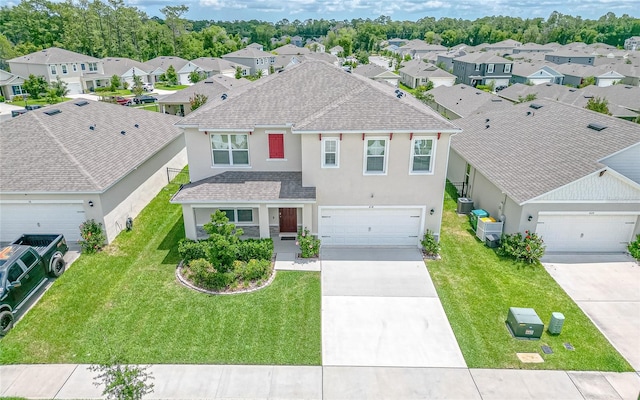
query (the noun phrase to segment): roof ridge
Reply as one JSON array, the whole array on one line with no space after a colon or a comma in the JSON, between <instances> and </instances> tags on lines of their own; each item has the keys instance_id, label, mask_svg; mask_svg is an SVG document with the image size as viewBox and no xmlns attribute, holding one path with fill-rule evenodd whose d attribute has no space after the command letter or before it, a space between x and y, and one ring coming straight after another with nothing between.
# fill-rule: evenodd
<instances>
[{"instance_id":1,"label":"roof ridge","mask_svg":"<svg viewBox=\"0 0 640 400\"><path fill-rule=\"evenodd\" d=\"M46 134L57 144L61 151L77 168L79 172L89 180L94 186L94 187L99 188L100 186L93 176L91 176L81 163L74 157L62 143L51 131L47 125L41 120L41 116L36 113L32 114L43 128Z\"/></svg>"}]
</instances>

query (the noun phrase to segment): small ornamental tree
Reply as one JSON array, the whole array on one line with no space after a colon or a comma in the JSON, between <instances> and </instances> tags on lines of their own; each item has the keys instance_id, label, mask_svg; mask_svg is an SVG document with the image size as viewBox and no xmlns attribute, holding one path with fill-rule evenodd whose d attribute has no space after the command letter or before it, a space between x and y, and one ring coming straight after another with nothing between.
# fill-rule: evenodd
<instances>
[{"instance_id":1,"label":"small ornamental tree","mask_svg":"<svg viewBox=\"0 0 640 400\"><path fill-rule=\"evenodd\" d=\"M611 114L608 107L608 101L606 98L594 97L589 99L585 107L586 109L608 115L612 115Z\"/></svg>"},{"instance_id":2,"label":"small ornamental tree","mask_svg":"<svg viewBox=\"0 0 640 400\"><path fill-rule=\"evenodd\" d=\"M102 224L97 222L93 219L89 219L80 225L80 230L81 238L79 242L81 246L82 253L86 253L91 254L101 250L106 240L106 236L102 228Z\"/></svg>"},{"instance_id":3,"label":"small ornamental tree","mask_svg":"<svg viewBox=\"0 0 640 400\"><path fill-rule=\"evenodd\" d=\"M62 81L60 77L58 75L55 82L51 83L51 88L54 92L56 97L57 97L61 98L66 96L69 92L68 85L66 82Z\"/></svg>"},{"instance_id":4,"label":"small ornamental tree","mask_svg":"<svg viewBox=\"0 0 640 400\"><path fill-rule=\"evenodd\" d=\"M235 79L241 79L242 77L242 68L239 66L237 66L235 72Z\"/></svg>"},{"instance_id":5,"label":"small ornamental tree","mask_svg":"<svg viewBox=\"0 0 640 400\"><path fill-rule=\"evenodd\" d=\"M119 89L120 88L122 84L121 80L119 76L114 74L111 78L110 81L110 89L111 91L115 91Z\"/></svg>"},{"instance_id":6,"label":"small ornamental tree","mask_svg":"<svg viewBox=\"0 0 640 400\"><path fill-rule=\"evenodd\" d=\"M199 82L200 81L204 78L202 74L200 72L196 71L192 71L189 75L188 78L190 82L194 84Z\"/></svg>"},{"instance_id":7,"label":"small ornamental tree","mask_svg":"<svg viewBox=\"0 0 640 400\"><path fill-rule=\"evenodd\" d=\"M529 263L537 263L544 254L545 250L544 242L540 236L533 232L526 230L524 237L521 233L509 234L503 234L501 238L501 243L498 252L503 255L512 257L518 260L525 261Z\"/></svg>"},{"instance_id":8,"label":"small ornamental tree","mask_svg":"<svg viewBox=\"0 0 640 400\"><path fill-rule=\"evenodd\" d=\"M44 76L37 76L30 74L28 78L22 85L23 89L28 93L32 99L39 99L41 94L46 94L49 86Z\"/></svg>"},{"instance_id":9,"label":"small ornamental tree","mask_svg":"<svg viewBox=\"0 0 640 400\"><path fill-rule=\"evenodd\" d=\"M135 96L139 96L143 94L143 83L141 77L139 76L134 73L133 76L133 84L131 89Z\"/></svg>"},{"instance_id":10,"label":"small ornamental tree","mask_svg":"<svg viewBox=\"0 0 640 400\"><path fill-rule=\"evenodd\" d=\"M304 228L299 231L297 235L297 240L296 244L300 246L301 256L303 258L311 258L319 256L321 243L319 239L311 234L307 228Z\"/></svg>"},{"instance_id":11,"label":"small ornamental tree","mask_svg":"<svg viewBox=\"0 0 640 400\"><path fill-rule=\"evenodd\" d=\"M177 85L178 83L178 76L176 71L173 65L170 65L167 70L165 74L165 77L168 85L173 86Z\"/></svg>"},{"instance_id":12,"label":"small ornamental tree","mask_svg":"<svg viewBox=\"0 0 640 400\"><path fill-rule=\"evenodd\" d=\"M203 94L195 93L194 96L190 97L189 100L191 111L194 111L203 105L207 102L208 98L207 96Z\"/></svg>"}]
</instances>

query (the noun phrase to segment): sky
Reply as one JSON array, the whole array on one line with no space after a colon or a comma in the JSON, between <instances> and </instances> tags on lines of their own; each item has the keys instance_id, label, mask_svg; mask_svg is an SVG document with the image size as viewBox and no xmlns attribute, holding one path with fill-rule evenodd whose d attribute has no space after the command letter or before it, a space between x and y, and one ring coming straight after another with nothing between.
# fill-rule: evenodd
<instances>
[{"instance_id":1,"label":"sky","mask_svg":"<svg viewBox=\"0 0 640 400\"><path fill-rule=\"evenodd\" d=\"M424 17L448 17L472 20L485 16L498 15L526 18L540 17L547 19L553 11L586 19L597 19L608 12L612 12L619 16L626 14L640 18L640 0L495 0L491 1L463 0L282 0L125 0L126 4L138 7L149 15L163 17L159 10L164 6L184 4L189 6L189 11L185 18L192 20L221 20L226 21L254 19L271 22L276 22L283 19L304 21L308 19L349 20L356 18L374 19L382 15L388 16L395 21L409 20L414 21Z\"/></svg>"}]
</instances>

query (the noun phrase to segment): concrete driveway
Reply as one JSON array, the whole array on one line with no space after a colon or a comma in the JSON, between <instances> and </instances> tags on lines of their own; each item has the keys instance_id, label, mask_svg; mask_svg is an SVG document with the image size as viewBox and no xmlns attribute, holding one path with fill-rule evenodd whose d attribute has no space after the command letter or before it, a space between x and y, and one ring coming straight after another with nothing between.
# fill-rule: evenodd
<instances>
[{"instance_id":1,"label":"concrete driveway","mask_svg":"<svg viewBox=\"0 0 640 400\"><path fill-rule=\"evenodd\" d=\"M640 371L640 266L628 256L622 255L553 255L543 257L543 263L546 269L587 315L615 347L629 362L636 371Z\"/></svg>"},{"instance_id":2,"label":"concrete driveway","mask_svg":"<svg viewBox=\"0 0 640 400\"><path fill-rule=\"evenodd\" d=\"M325 248L322 252L322 322L323 366L448 367L466 367L463 357L418 249L378 248Z\"/></svg>"}]
</instances>

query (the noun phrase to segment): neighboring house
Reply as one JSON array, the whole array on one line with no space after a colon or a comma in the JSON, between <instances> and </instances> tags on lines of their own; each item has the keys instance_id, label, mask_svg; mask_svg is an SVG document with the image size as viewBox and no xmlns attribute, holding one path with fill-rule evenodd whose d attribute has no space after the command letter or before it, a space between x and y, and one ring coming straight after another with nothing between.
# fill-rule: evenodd
<instances>
[{"instance_id":1,"label":"neighboring house","mask_svg":"<svg viewBox=\"0 0 640 400\"><path fill-rule=\"evenodd\" d=\"M298 36L294 36L290 38L290 44L291 44L298 47L303 47L304 45L304 40L302 37Z\"/></svg>"},{"instance_id":2,"label":"neighboring house","mask_svg":"<svg viewBox=\"0 0 640 400\"><path fill-rule=\"evenodd\" d=\"M483 50L487 51L485 52L504 54L513 52L516 49L522 46L521 42L512 39L508 39L495 43L486 45Z\"/></svg>"},{"instance_id":3,"label":"neighboring house","mask_svg":"<svg viewBox=\"0 0 640 400\"><path fill-rule=\"evenodd\" d=\"M388 39L387 42L389 46L395 46L399 48L407 43L407 39L393 38L392 39Z\"/></svg>"},{"instance_id":4,"label":"neighboring house","mask_svg":"<svg viewBox=\"0 0 640 400\"><path fill-rule=\"evenodd\" d=\"M276 55L274 65L273 63L274 72L278 72L285 69L300 63L303 56L289 55Z\"/></svg>"},{"instance_id":5,"label":"neighboring house","mask_svg":"<svg viewBox=\"0 0 640 400\"><path fill-rule=\"evenodd\" d=\"M275 65L275 55L257 49L249 48L245 48L222 56L223 59L235 63L244 65L250 68L249 75L255 75L258 71L262 71L263 76L269 75L271 66Z\"/></svg>"},{"instance_id":6,"label":"neighboring house","mask_svg":"<svg viewBox=\"0 0 640 400\"><path fill-rule=\"evenodd\" d=\"M512 54L521 54L542 53L548 53L555 52L556 48L547 44L527 43L517 47L516 47L511 50Z\"/></svg>"},{"instance_id":7,"label":"neighboring house","mask_svg":"<svg viewBox=\"0 0 640 400\"><path fill-rule=\"evenodd\" d=\"M340 56L344 51L343 47L338 45L333 47L329 50L330 54L337 57L341 57Z\"/></svg>"},{"instance_id":8,"label":"neighboring house","mask_svg":"<svg viewBox=\"0 0 640 400\"><path fill-rule=\"evenodd\" d=\"M404 45L399 47L399 51L402 56L409 55L414 59L421 58L419 59L425 58L429 55L434 55L438 53L446 52L447 50L446 46L439 45L429 44L422 40L418 39L413 39L415 40L411 40Z\"/></svg>"},{"instance_id":9,"label":"neighboring house","mask_svg":"<svg viewBox=\"0 0 640 400\"><path fill-rule=\"evenodd\" d=\"M487 52L480 52L465 55L454 59L453 74L457 76L457 81L471 86L484 85L489 85L492 81L495 87L508 85L511 78L513 62L502 57L497 56Z\"/></svg>"},{"instance_id":10,"label":"neighboring house","mask_svg":"<svg viewBox=\"0 0 640 400\"><path fill-rule=\"evenodd\" d=\"M573 64L588 65L592 66L596 57L592 54L579 51L559 51L556 52L545 54L545 60L551 62L555 64L565 64L569 63Z\"/></svg>"},{"instance_id":11,"label":"neighboring house","mask_svg":"<svg viewBox=\"0 0 640 400\"><path fill-rule=\"evenodd\" d=\"M85 83L90 91L94 91L94 87L102 87L109 86L110 84L111 77L115 75L119 77L122 83L126 82L129 88L133 87L134 79L134 75L140 77L143 84L146 83L153 83L154 81L151 73L154 69L154 67L131 59L118 57L119 58L103 58L102 60L104 68L104 75L101 79L95 78Z\"/></svg>"},{"instance_id":12,"label":"neighboring house","mask_svg":"<svg viewBox=\"0 0 640 400\"><path fill-rule=\"evenodd\" d=\"M7 61L13 74L26 78L32 74L36 76L44 76L47 82L55 82L58 77L67 84L67 88L70 94L77 94L84 93L87 89L86 82L91 81L93 76L104 77L103 63L100 59L55 47L51 47L46 49L15 58Z\"/></svg>"},{"instance_id":13,"label":"neighboring house","mask_svg":"<svg viewBox=\"0 0 640 400\"><path fill-rule=\"evenodd\" d=\"M77 99L26 113L1 124L2 138L0 153L0 241L10 241L24 233L63 233L69 243L75 243L80 237L79 225L86 220L94 219L103 225L109 242L113 241L119 232L125 229L127 218L134 218L167 183L167 168L183 168L186 164L186 154L183 134L173 124L178 121L177 117L107 103Z\"/></svg>"},{"instance_id":14,"label":"neighboring house","mask_svg":"<svg viewBox=\"0 0 640 400\"><path fill-rule=\"evenodd\" d=\"M601 87L605 87L614 85L622 81L625 77L625 76L615 71L610 70L599 74L595 76L596 80L596 86Z\"/></svg>"},{"instance_id":15,"label":"neighboring house","mask_svg":"<svg viewBox=\"0 0 640 400\"><path fill-rule=\"evenodd\" d=\"M577 87L581 86L585 81L586 78L593 77L598 74L598 70L594 66L590 65L579 64L569 63L564 64L560 64L556 65L553 69L560 73L564 76L563 80L563 84L566 85Z\"/></svg>"},{"instance_id":16,"label":"neighboring house","mask_svg":"<svg viewBox=\"0 0 640 400\"><path fill-rule=\"evenodd\" d=\"M228 61L221 58L207 57L201 57L188 62L196 68L194 69L208 77L221 74L230 77L235 77L237 68L240 67L242 76L247 76L251 74L251 68L245 65L235 62ZM188 80L188 73L187 78Z\"/></svg>"},{"instance_id":17,"label":"neighboring house","mask_svg":"<svg viewBox=\"0 0 640 400\"><path fill-rule=\"evenodd\" d=\"M461 48L447 52L445 53L438 53L435 61L436 65L442 66L446 71L453 71L453 60L456 58L461 57L467 54L467 52Z\"/></svg>"},{"instance_id":18,"label":"neighboring house","mask_svg":"<svg viewBox=\"0 0 640 400\"><path fill-rule=\"evenodd\" d=\"M303 57L304 60L315 60L324 61L328 63L332 64L336 66L339 66L339 58L329 53L312 52L304 56Z\"/></svg>"},{"instance_id":19,"label":"neighboring house","mask_svg":"<svg viewBox=\"0 0 640 400\"><path fill-rule=\"evenodd\" d=\"M161 75L165 74L169 66L173 66L176 72L180 71L189 61L185 59L175 56L159 56L155 58L147 61L146 60L145 64L152 66L153 70L150 71L151 81L153 83L159 82Z\"/></svg>"},{"instance_id":20,"label":"neighboring house","mask_svg":"<svg viewBox=\"0 0 640 400\"><path fill-rule=\"evenodd\" d=\"M627 50L635 51L640 50L640 36L634 36L625 40L624 45L624 49Z\"/></svg>"},{"instance_id":21,"label":"neighboring house","mask_svg":"<svg viewBox=\"0 0 640 400\"><path fill-rule=\"evenodd\" d=\"M515 62L513 65L511 83L520 83L537 85L547 83L563 84L564 75L555 70L553 67L542 62L538 63L524 62Z\"/></svg>"},{"instance_id":22,"label":"neighboring house","mask_svg":"<svg viewBox=\"0 0 640 400\"><path fill-rule=\"evenodd\" d=\"M492 94L464 84L458 84L450 87L446 86L441 86L433 89L428 92L432 96L432 100L427 101L430 107L448 119L454 120L460 118L465 118L471 115L484 112L487 110L507 108L511 107L512 103Z\"/></svg>"},{"instance_id":23,"label":"neighboring house","mask_svg":"<svg viewBox=\"0 0 640 400\"><path fill-rule=\"evenodd\" d=\"M428 84L426 82L432 82L434 87L443 86L453 86L456 80L456 76L441 69L430 63L427 63L422 60L413 60L405 64L399 71L401 82L407 86L414 89L419 86Z\"/></svg>"},{"instance_id":24,"label":"neighboring house","mask_svg":"<svg viewBox=\"0 0 640 400\"><path fill-rule=\"evenodd\" d=\"M12 100L14 96L21 96L27 92L21 87L24 82L24 78L6 71L0 69L0 95L7 100Z\"/></svg>"},{"instance_id":25,"label":"neighboring house","mask_svg":"<svg viewBox=\"0 0 640 400\"><path fill-rule=\"evenodd\" d=\"M548 252L625 252L627 245L640 231L640 125L550 100L536 100L535 102L516 105L510 110L498 110L456 121L465 131L453 138L447 176L451 182L466 182L468 186L465 195L473 200L474 208L484 209L497 219L504 222L504 233L535 232L541 236Z\"/></svg>"},{"instance_id":26,"label":"neighboring house","mask_svg":"<svg viewBox=\"0 0 640 400\"><path fill-rule=\"evenodd\" d=\"M264 48L262 44L256 43L252 43L246 46L249 48L255 49L260 51L264 51Z\"/></svg>"},{"instance_id":27,"label":"neighboring house","mask_svg":"<svg viewBox=\"0 0 640 400\"><path fill-rule=\"evenodd\" d=\"M251 82L245 78L237 79L223 75L214 75L189 87L159 99L160 111L167 114L185 116L191 113L191 105L190 100L197 94L205 95L209 99L213 99L229 93L237 88L241 87Z\"/></svg>"},{"instance_id":28,"label":"neighboring house","mask_svg":"<svg viewBox=\"0 0 640 400\"><path fill-rule=\"evenodd\" d=\"M320 61L306 61L299 65L256 81L246 90L212 102L183 119L178 125L184 129L191 181L172 197L171 203L182 204L186 236L193 239L206 235L201 228L215 210L224 210L230 219L250 235L263 237L295 236L298 229L305 228L318 235L324 246L346 246L398 245L417 246L427 229L439 236L441 222L449 139L460 130L411 96L397 94L393 88Z\"/></svg>"},{"instance_id":29,"label":"neighboring house","mask_svg":"<svg viewBox=\"0 0 640 400\"><path fill-rule=\"evenodd\" d=\"M326 53L326 48L324 44L317 40L312 40L304 46L312 52Z\"/></svg>"},{"instance_id":30,"label":"neighboring house","mask_svg":"<svg viewBox=\"0 0 640 400\"><path fill-rule=\"evenodd\" d=\"M278 55L305 55L310 53L312 52L308 48L300 47L295 46L291 44L287 44L282 46L281 46L273 50L273 54L274 53Z\"/></svg>"},{"instance_id":31,"label":"neighboring house","mask_svg":"<svg viewBox=\"0 0 640 400\"><path fill-rule=\"evenodd\" d=\"M394 87L398 87L398 82L400 78L398 75L391 71L390 71L383 67L375 64L361 64L351 71L354 73L361 75L376 81L386 83Z\"/></svg>"}]
</instances>

